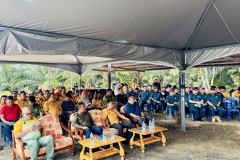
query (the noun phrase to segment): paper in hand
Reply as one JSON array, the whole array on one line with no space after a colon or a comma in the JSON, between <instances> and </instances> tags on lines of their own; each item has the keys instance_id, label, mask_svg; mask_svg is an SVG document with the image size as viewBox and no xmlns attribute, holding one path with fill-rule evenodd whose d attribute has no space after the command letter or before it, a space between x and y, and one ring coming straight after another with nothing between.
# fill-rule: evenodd
<instances>
[{"instance_id":1,"label":"paper in hand","mask_svg":"<svg viewBox=\"0 0 240 160\"><path fill-rule=\"evenodd\" d=\"M37 123L36 121L33 125L35 128L39 126L40 124L39 120Z\"/></svg>"}]
</instances>

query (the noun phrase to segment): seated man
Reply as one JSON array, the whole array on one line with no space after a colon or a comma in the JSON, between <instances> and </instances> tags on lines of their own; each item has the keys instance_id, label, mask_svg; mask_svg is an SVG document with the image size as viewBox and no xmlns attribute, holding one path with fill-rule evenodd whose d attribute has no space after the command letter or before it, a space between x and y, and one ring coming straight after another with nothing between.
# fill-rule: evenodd
<instances>
[{"instance_id":1,"label":"seated man","mask_svg":"<svg viewBox=\"0 0 240 160\"><path fill-rule=\"evenodd\" d=\"M196 87L193 88L193 92L190 96L189 94L189 107L191 112L193 116L193 120L198 120L202 121L202 119L205 115L205 110L206 112L204 105L203 107L204 101L204 99L200 93L198 93L198 88Z\"/></svg>"},{"instance_id":2,"label":"seated man","mask_svg":"<svg viewBox=\"0 0 240 160\"><path fill-rule=\"evenodd\" d=\"M117 110L119 111L121 107L125 105L127 102L127 96L123 93L123 89L121 88L120 87L118 91L120 92L119 93L116 97L117 103Z\"/></svg>"},{"instance_id":3,"label":"seated man","mask_svg":"<svg viewBox=\"0 0 240 160\"><path fill-rule=\"evenodd\" d=\"M156 85L154 88L154 90L151 94L152 106L157 114L159 112L162 111L161 96L161 92L160 94L159 89Z\"/></svg>"},{"instance_id":4,"label":"seated man","mask_svg":"<svg viewBox=\"0 0 240 160\"><path fill-rule=\"evenodd\" d=\"M238 87L237 90L236 89L233 93L232 91L232 97L235 98L239 98L240 96L240 87Z\"/></svg>"},{"instance_id":5,"label":"seated man","mask_svg":"<svg viewBox=\"0 0 240 160\"><path fill-rule=\"evenodd\" d=\"M150 112L151 103L150 100L150 96L151 94L148 90L147 92L147 88L148 87L144 86L143 91L141 91L139 95L140 101L140 106L142 109L143 112L144 110L144 105L147 104L147 111Z\"/></svg>"},{"instance_id":6,"label":"seated man","mask_svg":"<svg viewBox=\"0 0 240 160\"><path fill-rule=\"evenodd\" d=\"M169 94L166 99L168 113L170 108L171 114L172 116L176 114L178 112L179 108L179 99L178 101L177 96L174 95L174 91L172 89L171 91L170 89Z\"/></svg>"},{"instance_id":7,"label":"seated man","mask_svg":"<svg viewBox=\"0 0 240 160\"><path fill-rule=\"evenodd\" d=\"M124 113L128 116L126 117L130 117L137 120L139 126L141 127L143 122L143 121L148 124L150 118L148 118L146 117L141 109L142 108L138 105L136 105L134 94L130 94L128 98L128 102L124 107Z\"/></svg>"},{"instance_id":8,"label":"seated man","mask_svg":"<svg viewBox=\"0 0 240 160\"><path fill-rule=\"evenodd\" d=\"M6 102L6 104L1 107L0 112L0 116L3 123L4 121L4 137L5 141L7 138L7 142L9 146L12 146L12 135L13 125L19 118L21 114L21 110L19 106L18 105L13 103L14 100L12 96L8 96Z\"/></svg>"},{"instance_id":9,"label":"seated man","mask_svg":"<svg viewBox=\"0 0 240 160\"><path fill-rule=\"evenodd\" d=\"M224 96L224 100L228 98L229 98L229 94L226 90L226 87L224 86L219 86L219 90L222 95Z\"/></svg>"},{"instance_id":10,"label":"seated man","mask_svg":"<svg viewBox=\"0 0 240 160\"><path fill-rule=\"evenodd\" d=\"M90 135L92 131L94 135L95 134L102 135L103 129L100 127L95 125L95 124L90 114L91 113L86 112L86 108L84 103L82 102L80 102L76 104L77 109L78 107L78 112L76 113L74 113L74 118L72 124L73 127L83 129L84 131L85 138L90 138Z\"/></svg>"},{"instance_id":11,"label":"seated man","mask_svg":"<svg viewBox=\"0 0 240 160\"><path fill-rule=\"evenodd\" d=\"M34 96L30 96L28 97L29 103L28 107L29 106L31 108L32 112L32 116L38 118L42 117L43 116L42 112L41 107L38 103L37 104Z\"/></svg>"},{"instance_id":12,"label":"seated man","mask_svg":"<svg viewBox=\"0 0 240 160\"><path fill-rule=\"evenodd\" d=\"M118 135L124 137L129 140L131 137L131 133L128 131L127 130L125 137L123 133L123 128L129 128L127 129L133 128L133 125L131 121L127 118L119 113L115 107L113 102L110 100L108 101L107 102L107 108L103 109L102 112L102 118L103 120L107 120L110 125L110 128L113 128L118 129ZM129 122L120 122L119 118L124 119L122 120L126 120Z\"/></svg>"},{"instance_id":13,"label":"seated man","mask_svg":"<svg viewBox=\"0 0 240 160\"><path fill-rule=\"evenodd\" d=\"M221 99L217 94L216 88L215 86L211 86L210 93L211 94L208 94L206 99L209 106L209 110L212 118L213 123L214 122L216 121L221 122L221 119L224 113L224 109L221 105ZM215 116L214 110L217 110L218 112L218 116Z\"/></svg>"},{"instance_id":14,"label":"seated man","mask_svg":"<svg viewBox=\"0 0 240 160\"><path fill-rule=\"evenodd\" d=\"M39 146L40 147L46 146L46 156L47 160L53 160L54 156L54 141L53 137L49 135L47 136L41 136L39 122L37 118L33 117L32 118L32 113L30 108L28 107L23 107L22 110L23 117L17 121L14 125L14 133L16 138L21 138L23 142L24 142L28 145L27 146L28 149L29 147L31 160L36 160L37 158Z\"/></svg>"},{"instance_id":15,"label":"seated man","mask_svg":"<svg viewBox=\"0 0 240 160\"><path fill-rule=\"evenodd\" d=\"M46 114L57 115L61 114L62 109L59 101L57 101L55 96L53 92L52 94L51 92L49 100L44 103L44 105L43 109L45 113Z\"/></svg>"}]
</instances>

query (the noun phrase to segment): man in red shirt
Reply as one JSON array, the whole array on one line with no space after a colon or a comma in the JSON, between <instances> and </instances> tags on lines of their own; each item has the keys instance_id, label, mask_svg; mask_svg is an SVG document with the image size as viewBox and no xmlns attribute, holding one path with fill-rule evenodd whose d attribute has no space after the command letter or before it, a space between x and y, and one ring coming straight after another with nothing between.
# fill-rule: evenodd
<instances>
[{"instance_id":1,"label":"man in red shirt","mask_svg":"<svg viewBox=\"0 0 240 160\"><path fill-rule=\"evenodd\" d=\"M7 139L7 142L9 146L12 146L12 132L14 123L18 120L21 115L21 111L20 107L16 104L13 103L14 99L13 100L13 96L8 96L7 99L6 104L1 107L0 111L0 115L1 119L4 123L4 137L8 138Z\"/></svg>"}]
</instances>

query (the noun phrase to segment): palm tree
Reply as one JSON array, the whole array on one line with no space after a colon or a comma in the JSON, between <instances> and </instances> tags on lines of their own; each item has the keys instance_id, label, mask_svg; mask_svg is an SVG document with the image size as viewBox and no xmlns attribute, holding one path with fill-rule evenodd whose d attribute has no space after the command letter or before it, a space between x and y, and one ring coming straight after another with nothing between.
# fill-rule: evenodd
<instances>
[{"instance_id":1,"label":"palm tree","mask_svg":"<svg viewBox=\"0 0 240 160\"><path fill-rule=\"evenodd\" d=\"M0 80L0 90L5 91L11 91L16 90L22 87L19 82L21 82L23 80L16 67L17 66L9 65L1 65L0 68L1 79Z\"/></svg>"}]
</instances>

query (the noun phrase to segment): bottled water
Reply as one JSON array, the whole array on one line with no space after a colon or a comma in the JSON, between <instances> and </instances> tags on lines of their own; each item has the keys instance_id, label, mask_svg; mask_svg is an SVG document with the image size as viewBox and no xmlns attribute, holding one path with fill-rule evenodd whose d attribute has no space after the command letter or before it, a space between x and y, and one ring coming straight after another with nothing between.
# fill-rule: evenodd
<instances>
[{"instance_id":1,"label":"bottled water","mask_svg":"<svg viewBox=\"0 0 240 160\"><path fill-rule=\"evenodd\" d=\"M169 109L169 119L172 120L172 116L171 109Z\"/></svg>"},{"instance_id":2,"label":"bottled water","mask_svg":"<svg viewBox=\"0 0 240 160\"><path fill-rule=\"evenodd\" d=\"M152 122L152 128L155 128L155 119L153 117Z\"/></svg>"},{"instance_id":3,"label":"bottled water","mask_svg":"<svg viewBox=\"0 0 240 160\"><path fill-rule=\"evenodd\" d=\"M149 130L152 131L153 127L152 121L150 119L149 124Z\"/></svg>"},{"instance_id":4,"label":"bottled water","mask_svg":"<svg viewBox=\"0 0 240 160\"><path fill-rule=\"evenodd\" d=\"M115 134L114 129L111 129L111 139L114 140Z\"/></svg>"},{"instance_id":5,"label":"bottled water","mask_svg":"<svg viewBox=\"0 0 240 160\"><path fill-rule=\"evenodd\" d=\"M94 143L94 137L92 133L90 135L90 144L93 145Z\"/></svg>"},{"instance_id":6,"label":"bottled water","mask_svg":"<svg viewBox=\"0 0 240 160\"><path fill-rule=\"evenodd\" d=\"M103 141L106 141L106 132L107 131L103 130L102 137L103 137Z\"/></svg>"},{"instance_id":7,"label":"bottled water","mask_svg":"<svg viewBox=\"0 0 240 160\"><path fill-rule=\"evenodd\" d=\"M142 127L142 132L145 132L146 130L146 125L144 121L143 120Z\"/></svg>"},{"instance_id":8,"label":"bottled water","mask_svg":"<svg viewBox=\"0 0 240 160\"><path fill-rule=\"evenodd\" d=\"M190 120L193 121L194 121L193 115L194 114L190 113Z\"/></svg>"}]
</instances>

